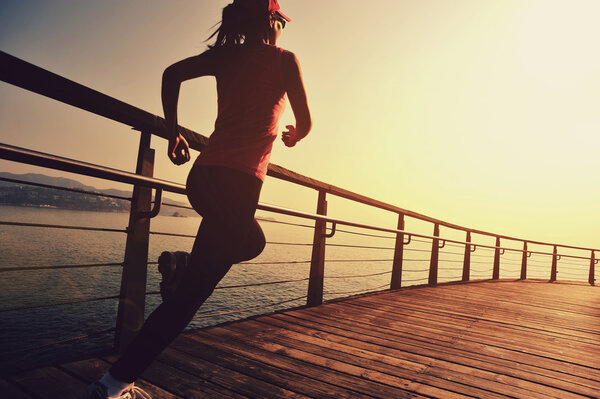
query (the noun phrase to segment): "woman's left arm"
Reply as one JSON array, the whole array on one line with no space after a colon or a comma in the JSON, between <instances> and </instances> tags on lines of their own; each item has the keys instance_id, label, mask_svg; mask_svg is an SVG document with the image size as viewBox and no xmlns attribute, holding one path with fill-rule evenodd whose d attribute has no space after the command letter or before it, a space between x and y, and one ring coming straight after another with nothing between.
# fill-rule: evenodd
<instances>
[{"instance_id":1,"label":"woman's left arm","mask_svg":"<svg viewBox=\"0 0 600 399\"><path fill-rule=\"evenodd\" d=\"M168 151L168 155L172 162L178 165L182 164L190 160L189 144L178 131L177 111L180 88L182 82L202 76L214 75L214 64L215 64L213 52L210 50L197 56L191 57L178 62L166 68L162 77L162 83L161 96L167 131L167 135L169 142Z\"/></svg>"}]
</instances>

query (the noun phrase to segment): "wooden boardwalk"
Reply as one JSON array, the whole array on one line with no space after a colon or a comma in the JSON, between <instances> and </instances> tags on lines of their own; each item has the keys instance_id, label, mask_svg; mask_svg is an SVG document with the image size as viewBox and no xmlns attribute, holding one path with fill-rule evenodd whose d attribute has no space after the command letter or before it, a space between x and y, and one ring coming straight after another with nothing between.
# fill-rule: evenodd
<instances>
[{"instance_id":1,"label":"wooden boardwalk","mask_svg":"<svg viewBox=\"0 0 600 399\"><path fill-rule=\"evenodd\" d=\"M219 326L189 332L179 338L152 364L138 384L158 399L181 398L329 398L336 397L419 398L423 397L450 398L476 397L563 398L600 397L600 288L576 283L555 283L528 280L524 281L490 281L410 289L354 297L313 308L285 311ZM91 381L101 376L114 358L108 357L87 360L30 371L0 379L0 398L74 398Z\"/></svg>"}]
</instances>

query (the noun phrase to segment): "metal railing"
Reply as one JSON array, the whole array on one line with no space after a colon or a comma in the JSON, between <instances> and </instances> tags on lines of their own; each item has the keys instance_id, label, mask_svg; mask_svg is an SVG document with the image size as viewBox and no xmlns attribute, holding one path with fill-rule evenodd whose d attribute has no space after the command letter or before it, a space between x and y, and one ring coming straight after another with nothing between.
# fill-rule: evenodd
<instances>
[{"instance_id":1,"label":"metal railing","mask_svg":"<svg viewBox=\"0 0 600 399\"><path fill-rule=\"evenodd\" d=\"M246 262L247 264L284 263L310 264L310 275L305 278L269 281L244 285L221 286L217 289L230 289L253 286L308 282L308 291L306 295L272 303L267 307L296 302L306 297L306 306L314 306L323 302L324 295L346 295L367 290L324 292L324 279L361 278L390 274L390 282L384 286L371 287L370 290L397 289L409 283L425 283L430 286L438 285L440 272L454 272L458 274L444 279L463 281L486 278L500 279L501 264L512 264L520 267L519 278L526 279L530 270L542 269L549 272L549 281L557 281L558 263L562 258L589 262L588 283L594 285L595 278L596 253L599 249L557 244L519 238L468 228L426 216L379 201L306 177L271 163L268 172L270 176L318 191L317 213L312 213L260 203L258 209L268 212L314 221L314 225L277 221L264 221L311 229L315 232L311 243L268 242L272 245L300 245L312 247L311 259L280 262ZM136 174L0 143L0 158L4 159L133 185L132 197L109 196L113 198L131 202L129 224L126 230L88 227L0 221L0 225L43 228L80 229L126 233L127 239L123 263L96 263L84 265L47 265L22 268L0 268L0 274L11 271L99 267L123 267L120 295L0 309L0 313L42 307L111 299L119 299L115 337L115 347L118 351L125 347L137 330L136 323L144 309L147 295L155 295L159 292L146 292L147 265L154 263L148 261L148 242L151 234L185 237L195 237L190 235L150 231L150 219L159 213L162 205L183 208L175 204L162 204L162 191L185 194L185 185L153 178L154 152L150 147L150 135L165 137L164 119L71 81L0 51L0 78L6 82L125 124L141 132ZM327 216L327 198L329 194L390 212L397 218L397 228L388 228ZM391 270L374 273L325 276L325 262L392 262ZM326 249L331 247L393 251L393 257L368 259L326 259ZM391 246L360 245L328 242L336 233L395 240ZM433 224L433 234L423 234L405 230L405 218L412 218ZM189 129L179 128L193 149L201 150L207 139ZM71 191L81 194L107 196L104 194L3 178L3 181L21 184L29 184L44 188ZM465 240L440 237L440 227L465 232ZM198 319L259 309L262 305L244 309L197 314ZM495 245L472 242L472 234L495 237ZM533 263L530 259L534 254L550 257L548 264ZM502 256L511 252L519 255L521 260L503 261ZM417 269L407 267L413 262L428 263L430 267ZM430 249L410 247L412 242L431 245ZM529 250L530 244L552 249L547 251ZM508 248L507 243L521 243L522 249ZM492 258L493 263L471 259L475 257ZM405 252L421 254L418 258L405 257ZM472 268L472 264L478 265L489 264L488 269ZM440 256L460 256L457 260L440 259ZM572 270L565 266L559 273L567 275ZM361 231L342 230L339 226L351 227ZM494 255L477 253L482 250L492 251ZM578 256L563 251L567 250L581 252ZM427 273L427 277L416 278L418 273ZM451 246L460 250L441 250ZM155 201L151 199L155 189ZM125 302L136 306L124 306Z\"/></svg>"}]
</instances>

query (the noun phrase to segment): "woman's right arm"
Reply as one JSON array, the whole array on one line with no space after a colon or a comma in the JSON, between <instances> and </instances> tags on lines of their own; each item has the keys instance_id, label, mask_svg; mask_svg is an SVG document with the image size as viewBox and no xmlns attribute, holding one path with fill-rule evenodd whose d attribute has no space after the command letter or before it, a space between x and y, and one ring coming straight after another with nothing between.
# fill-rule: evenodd
<instances>
[{"instance_id":1,"label":"woman's right arm","mask_svg":"<svg viewBox=\"0 0 600 399\"><path fill-rule=\"evenodd\" d=\"M179 134L177 116L178 101L181 83L187 80L208 75L214 75L214 55L209 51L202 54L182 60L166 68L163 74L161 94L163 108L169 142L168 155L172 162L178 165L186 162L190 160L189 147L187 141Z\"/></svg>"},{"instance_id":2,"label":"woman's right arm","mask_svg":"<svg viewBox=\"0 0 600 399\"><path fill-rule=\"evenodd\" d=\"M309 108L301 70L297 57L292 52L283 52L283 70L284 82L287 93L296 121L296 125L287 125L288 131L283 132L282 139L286 146L292 147L309 133L312 127L312 121Z\"/></svg>"}]
</instances>

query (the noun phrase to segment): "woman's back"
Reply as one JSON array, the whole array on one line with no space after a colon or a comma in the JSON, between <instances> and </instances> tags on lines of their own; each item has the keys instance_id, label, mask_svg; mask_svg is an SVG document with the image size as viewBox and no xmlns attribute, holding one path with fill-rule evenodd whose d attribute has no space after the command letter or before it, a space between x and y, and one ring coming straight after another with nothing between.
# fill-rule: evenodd
<instances>
[{"instance_id":1,"label":"woman's back","mask_svg":"<svg viewBox=\"0 0 600 399\"><path fill-rule=\"evenodd\" d=\"M263 179L266 171L273 142L277 135L277 123L285 105L285 90L282 68L282 58L284 51L278 47L264 44L256 46L241 45L228 47L215 48L209 51L215 67L214 72L217 82L218 104L218 116L208 145L196 161L200 164L226 166L251 174Z\"/></svg>"}]
</instances>

